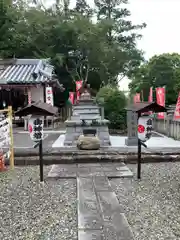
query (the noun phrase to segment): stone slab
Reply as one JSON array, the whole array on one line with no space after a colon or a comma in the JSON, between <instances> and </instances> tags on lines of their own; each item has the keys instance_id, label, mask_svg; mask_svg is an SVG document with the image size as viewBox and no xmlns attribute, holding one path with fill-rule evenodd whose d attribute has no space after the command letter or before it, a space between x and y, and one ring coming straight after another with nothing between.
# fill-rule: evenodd
<instances>
[{"instance_id":1,"label":"stone slab","mask_svg":"<svg viewBox=\"0 0 180 240\"><path fill-rule=\"evenodd\" d=\"M103 235L104 234L102 230L79 230L78 233L78 240L104 240Z\"/></svg>"},{"instance_id":2,"label":"stone slab","mask_svg":"<svg viewBox=\"0 0 180 240\"><path fill-rule=\"evenodd\" d=\"M120 205L115 193L112 189L107 177L100 177L97 176L93 177L87 177L83 178L79 177L77 179L77 186L78 208L78 239L81 240L134 240L131 229L124 214L122 213L124 209L121 209L121 205ZM79 168L83 169L85 165L80 165ZM94 166L89 166L89 169L96 167ZM103 166L101 165L99 168Z\"/></svg>"},{"instance_id":3,"label":"stone slab","mask_svg":"<svg viewBox=\"0 0 180 240\"><path fill-rule=\"evenodd\" d=\"M106 176L96 176L93 178L94 184L94 186L97 192L102 191L111 191L111 187L109 182Z\"/></svg>"},{"instance_id":4,"label":"stone slab","mask_svg":"<svg viewBox=\"0 0 180 240\"><path fill-rule=\"evenodd\" d=\"M48 177L51 178L76 178L77 172L77 166L72 164L73 165L61 164L63 165L59 164L61 165L52 165L50 172L48 173Z\"/></svg>"},{"instance_id":5,"label":"stone slab","mask_svg":"<svg viewBox=\"0 0 180 240\"><path fill-rule=\"evenodd\" d=\"M117 171L116 166L113 165L115 164L113 164L106 166L102 166L103 171L106 172L110 172L108 171L114 172L112 171L116 172Z\"/></svg>"},{"instance_id":6,"label":"stone slab","mask_svg":"<svg viewBox=\"0 0 180 240\"><path fill-rule=\"evenodd\" d=\"M104 229L105 239L108 240L116 239L117 240L134 240L134 237L130 226L128 222L126 217L125 217L124 213L121 213L117 212L113 214L112 215L112 219L109 221L105 221L104 224Z\"/></svg>"},{"instance_id":7,"label":"stone slab","mask_svg":"<svg viewBox=\"0 0 180 240\"><path fill-rule=\"evenodd\" d=\"M87 188L89 190L90 189L94 191L94 189L93 178L91 177L87 177L89 178L77 178L77 186L79 186L80 187L82 191L86 191Z\"/></svg>"},{"instance_id":8,"label":"stone slab","mask_svg":"<svg viewBox=\"0 0 180 240\"><path fill-rule=\"evenodd\" d=\"M93 182L92 178L85 179L81 178L77 178L77 188L78 208L78 228L81 229L88 229L99 230L103 228L103 224L102 219L95 192L93 187L89 188L89 184L91 186L93 186Z\"/></svg>"},{"instance_id":9,"label":"stone slab","mask_svg":"<svg viewBox=\"0 0 180 240\"><path fill-rule=\"evenodd\" d=\"M89 168L93 167L96 168L96 167L100 168L99 167L101 168L101 164L99 163L89 163L85 164L78 164L78 168L85 167L91 167Z\"/></svg>"},{"instance_id":10,"label":"stone slab","mask_svg":"<svg viewBox=\"0 0 180 240\"><path fill-rule=\"evenodd\" d=\"M106 172L106 176L109 178L132 178L133 177L133 173L129 170L130 171L124 171L120 172L122 171L112 172Z\"/></svg>"},{"instance_id":11,"label":"stone slab","mask_svg":"<svg viewBox=\"0 0 180 240\"><path fill-rule=\"evenodd\" d=\"M131 177L134 175L133 174L128 167L123 164L120 163L116 164L117 163L105 164L95 163L93 164L71 164L73 165L67 164L56 164L52 165L51 169L48 174L49 179L50 178L71 178L82 177L86 178L93 177L93 181L97 188L98 189L99 189L99 185L102 189L107 190L110 188L107 184L107 177L113 178L122 177Z\"/></svg>"},{"instance_id":12,"label":"stone slab","mask_svg":"<svg viewBox=\"0 0 180 240\"><path fill-rule=\"evenodd\" d=\"M126 171L130 169L124 164L121 165L120 163L121 166L116 167L116 170L119 171Z\"/></svg>"},{"instance_id":13,"label":"stone slab","mask_svg":"<svg viewBox=\"0 0 180 240\"><path fill-rule=\"evenodd\" d=\"M102 214L104 222L105 221L109 221L112 217L113 214L117 212L120 212L120 207L119 202L116 196L115 192L111 191L104 191L106 192L101 191L96 193L99 201L100 207Z\"/></svg>"},{"instance_id":14,"label":"stone slab","mask_svg":"<svg viewBox=\"0 0 180 240\"><path fill-rule=\"evenodd\" d=\"M77 173L79 177L83 177L90 176L91 170L90 172L90 168L86 167L80 167L82 168L78 168L78 172Z\"/></svg>"}]
</instances>

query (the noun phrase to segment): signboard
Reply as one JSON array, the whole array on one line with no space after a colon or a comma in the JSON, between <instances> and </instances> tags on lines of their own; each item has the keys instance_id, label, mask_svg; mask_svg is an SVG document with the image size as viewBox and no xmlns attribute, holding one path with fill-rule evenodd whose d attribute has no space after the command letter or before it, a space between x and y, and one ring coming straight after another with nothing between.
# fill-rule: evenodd
<instances>
[{"instance_id":1,"label":"signboard","mask_svg":"<svg viewBox=\"0 0 180 240\"><path fill-rule=\"evenodd\" d=\"M143 142L145 142L150 139L150 138L152 134L152 119L148 116L142 116L144 117L140 117L138 121L138 129L137 127L138 134L138 138Z\"/></svg>"},{"instance_id":2,"label":"signboard","mask_svg":"<svg viewBox=\"0 0 180 240\"><path fill-rule=\"evenodd\" d=\"M158 104L165 107L165 87L158 87L160 88L156 88L156 99ZM160 119L164 119L164 112L161 112L157 114L159 120Z\"/></svg>"},{"instance_id":3,"label":"signboard","mask_svg":"<svg viewBox=\"0 0 180 240\"><path fill-rule=\"evenodd\" d=\"M4 114L0 114L0 148L7 146L9 146L10 142L10 128L9 119L7 116L6 118Z\"/></svg>"},{"instance_id":4,"label":"signboard","mask_svg":"<svg viewBox=\"0 0 180 240\"><path fill-rule=\"evenodd\" d=\"M46 87L46 102L47 104L51 104L53 107L54 103L53 94L52 87Z\"/></svg>"},{"instance_id":5,"label":"signboard","mask_svg":"<svg viewBox=\"0 0 180 240\"><path fill-rule=\"evenodd\" d=\"M180 118L180 93L179 93L176 106L174 114L174 120L179 120Z\"/></svg>"},{"instance_id":6,"label":"signboard","mask_svg":"<svg viewBox=\"0 0 180 240\"><path fill-rule=\"evenodd\" d=\"M44 118L42 117L36 116L34 116L29 119L28 128L28 129L30 136L30 137L34 142L38 142L43 139L43 128Z\"/></svg>"}]
</instances>

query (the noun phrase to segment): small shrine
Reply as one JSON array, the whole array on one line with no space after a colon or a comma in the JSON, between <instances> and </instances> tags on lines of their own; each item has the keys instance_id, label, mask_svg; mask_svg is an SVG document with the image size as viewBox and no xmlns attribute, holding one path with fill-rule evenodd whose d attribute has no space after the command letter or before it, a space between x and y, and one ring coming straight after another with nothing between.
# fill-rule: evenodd
<instances>
[{"instance_id":1,"label":"small shrine","mask_svg":"<svg viewBox=\"0 0 180 240\"><path fill-rule=\"evenodd\" d=\"M90 85L84 85L82 90L81 88L80 91L80 98L78 103L74 105L73 104L72 115L69 119L65 121L66 128L66 132L65 137L64 146L73 146L73 147L77 146L77 143L79 136L89 134L97 136L100 141L100 147L104 147L109 146L111 145L110 140L108 126L109 121L105 119L103 115L100 115L101 110L100 106L97 105L91 95Z\"/></svg>"}]
</instances>

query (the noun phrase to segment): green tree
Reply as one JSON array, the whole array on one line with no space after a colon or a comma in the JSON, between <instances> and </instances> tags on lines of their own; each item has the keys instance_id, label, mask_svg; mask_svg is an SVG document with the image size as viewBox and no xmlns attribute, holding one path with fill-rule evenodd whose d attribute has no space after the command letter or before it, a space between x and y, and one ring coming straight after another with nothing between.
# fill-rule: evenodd
<instances>
[{"instance_id":1,"label":"green tree","mask_svg":"<svg viewBox=\"0 0 180 240\"><path fill-rule=\"evenodd\" d=\"M136 48L136 40L141 37L138 31L145 27L144 23L140 25L133 25L131 21L126 18L130 16L130 11L124 7L129 2L126 0L94 0L97 14L97 20L102 23L106 31L106 40L108 44L108 48L111 48L111 61L105 62L106 70L105 75L108 76L110 81L117 81L118 75L121 73L124 77L130 71L139 65L143 59L142 54L143 53Z\"/></svg>"},{"instance_id":2,"label":"green tree","mask_svg":"<svg viewBox=\"0 0 180 240\"><path fill-rule=\"evenodd\" d=\"M96 98L98 103L101 103L104 107L105 118L107 118L110 122L110 128L115 129L120 129L125 130L126 128L126 112L125 108L126 104L126 100L127 100L123 92L122 92L117 88L113 86L109 85L106 86L101 88L97 94L97 96Z\"/></svg>"},{"instance_id":3,"label":"green tree","mask_svg":"<svg viewBox=\"0 0 180 240\"><path fill-rule=\"evenodd\" d=\"M132 80L129 85L130 91L132 96L133 95L136 93L141 93L141 99L144 101L148 101L148 99L150 87L154 86L153 82L149 79L148 72L148 67L146 63L145 63L138 68L133 71L133 75L131 72L131 80ZM143 96L142 94L143 92Z\"/></svg>"},{"instance_id":4,"label":"green tree","mask_svg":"<svg viewBox=\"0 0 180 240\"><path fill-rule=\"evenodd\" d=\"M76 5L74 9L76 13L80 13L78 14L85 16L89 18L90 17L92 17L93 13L93 9L87 4L86 0L76 0Z\"/></svg>"},{"instance_id":5,"label":"green tree","mask_svg":"<svg viewBox=\"0 0 180 240\"><path fill-rule=\"evenodd\" d=\"M21 0L13 2L12 6L5 6L5 11L0 13L0 19L2 28L0 28L0 53L1 57L10 57L14 56L18 58L50 58L55 67L55 71L59 80L64 86L69 91L75 90L75 80L82 79L89 82L92 88L97 90L103 85L107 85L109 82L116 87L119 74L125 75L131 70L138 66L142 59L141 52L137 50L135 42L138 36L137 34L130 34L130 31L140 29L133 27L127 27L131 23L122 19L130 14L121 7L119 9L113 0L112 10L109 18L102 18L101 5L98 9L99 20L95 23L91 20L91 15L95 11L89 7L85 0L77 0L75 9L69 9L69 1L56 1L56 6L46 8L41 1L28 0L32 3L27 5L26 1ZM125 21L127 24L125 28L122 23ZM110 37L110 29L111 31L111 40ZM32 5L34 1L34 8Z\"/></svg>"},{"instance_id":6,"label":"green tree","mask_svg":"<svg viewBox=\"0 0 180 240\"><path fill-rule=\"evenodd\" d=\"M176 103L177 99L178 92L180 89L180 55L176 53L170 54L165 53L167 54L162 54L158 56L153 56L148 62L144 64L133 73L131 77L132 81L129 86L132 93L139 92L143 91L145 100L147 100L149 92L149 88L152 86L154 89L158 87L166 87L166 103L168 104L172 104Z\"/></svg>"},{"instance_id":7,"label":"green tree","mask_svg":"<svg viewBox=\"0 0 180 240\"><path fill-rule=\"evenodd\" d=\"M13 40L14 27L18 20L19 14L17 10L17 9L12 8L14 7L11 0L1 0L0 3L0 55L1 57L6 56L13 56L14 41Z\"/></svg>"}]
</instances>

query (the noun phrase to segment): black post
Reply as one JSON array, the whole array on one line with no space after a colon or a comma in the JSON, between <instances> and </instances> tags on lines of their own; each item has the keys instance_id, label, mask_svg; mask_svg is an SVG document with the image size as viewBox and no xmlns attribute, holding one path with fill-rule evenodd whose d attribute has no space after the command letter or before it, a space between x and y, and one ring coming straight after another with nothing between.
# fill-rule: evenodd
<instances>
[{"instance_id":1,"label":"black post","mask_svg":"<svg viewBox=\"0 0 180 240\"><path fill-rule=\"evenodd\" d=\"M43 180L43 153L42 144L42 140L40 140L39 145L39 157L40 171L40 182L43 182L44 178Z\"/></svg>"},{"instance_id":2,"label":"black post","mask_svg":"<svg viewBox=\"0 0 180 240\"><path fill-rule=\"evenodd\" d=\"M138 155L137 170L137 178L140 179L141 179L141 141L138 137ZM142 114L138 113L138 121L139 123L139 118L142 116L140 115Z\"/></svg>"},{"instance_id":3,"label":"black post","mask_svg":"<svg viewBox=\"0 0 180 240\"><path fill-rule=\"evenodd\" d=\"M46 84L43 84L43 93L44 103L46 103ZM47 126L48 128L47 120L46 116L44 116L44 126Z\"/></svg>"},{"instance_id":4,"label":"black post","mask_svg":"<svg viewBox=\"0 0 180 240\"><path fill-rule=\"evenodd\" d=\"M140 179L141 179L141 142L138 138L138 158L137 173L137 178Z\"/></svg>"}]
</instances>

